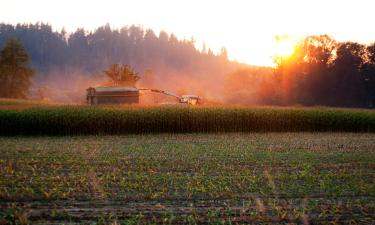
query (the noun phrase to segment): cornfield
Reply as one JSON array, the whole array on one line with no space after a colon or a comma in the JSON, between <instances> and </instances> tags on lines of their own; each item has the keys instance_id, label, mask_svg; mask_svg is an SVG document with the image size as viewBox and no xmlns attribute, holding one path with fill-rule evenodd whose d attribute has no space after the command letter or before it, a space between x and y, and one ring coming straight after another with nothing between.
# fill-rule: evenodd
<instances>
[{"instance_id":1,"label":"cornfield","mask_svg":"<svg viewBox=\"0 0 375 225\"><path fill-rule=\"evenodd\" d=\"M261 108L239 107L128 107L113 108L115 107L107 107L62 106L64 107L42 107L20 110L0 110L0 135L72 135L125 134L170 133L197 133L242 132L282 132L289 131L330 132L334 131L347 132L375 132L375 111L365 110L338 109L326 108Z\"/></svg>"}]
</instances>

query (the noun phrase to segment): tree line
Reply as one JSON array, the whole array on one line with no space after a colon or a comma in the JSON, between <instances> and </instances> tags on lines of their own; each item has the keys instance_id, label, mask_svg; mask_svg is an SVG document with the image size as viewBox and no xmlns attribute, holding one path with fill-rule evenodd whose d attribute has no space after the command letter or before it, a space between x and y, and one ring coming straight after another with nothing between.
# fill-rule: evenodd
<instances>
[{"instance_id":1,"label":"tree line","mask_svg":"<svg viewBox=\"0 0 375 225\"><path fill-rule=\"evenodd\" d=\"M108 24L93 31L89 31L82 29L78 29L72 33L68 33L63 29L59 32L53 30L51 25L43 23L29 24L20 24L14 25L1 23L0 26L0 47L3 47L7 40L11 38L15 38L23 44L30 56L33 66L38 74L47 74L57 71L61 74L68 74L75 70L78 70L88 74L100 72L105 68L112 64L125 64L130 65L137 71L142 72L151 69L157 74L162 75L171 71L180 71L187 74L200 74L213 73L222 74L229 71L236 65L227 59L227 53L224 47L221 52L215 54L209 49L198 50L195 46L195 42L193 38L180 40L173 34L169 34L162 30L158 35L151 29L144 29L140 26L135 26L123 27L120 29L112 29Z\"/></svg>"},{"instance_id":2,"label":"tree line","mask_svg":"<svg viewBox=\"0 0 375 225\"><path fill-rule=\"evenodd\" d=\"M311 36L304 39L296 48L294 54L285 59L276 59L277 65L276 75L280 78L280 97L283 104L297 103L304 105L314 105L318 104L322 105L352 107L374 107L375 101L375 44L365 45L353 42L338 42L326 35L320 36Z\"/></svg>"},{"instance_id":3,"label":"tree line","mask_svg":"<svg viewBox=\"0 0 375 225\"><path fill-rule=\"evenodd\" d=\"M247 92L243 93L250 104L274 105L295 105L312 106L317 105L341 107L357 107L374 108L375 104L375 44L365 45L354 42L338 42L331 37L326 35L319 36L309 36L300 41L296 46L293 53L289 56L275 56L274 61L276 65L272 73L268 70L260 75L252 70L245 69L229 75L228 78L231 83L236 79L238 83L245 80L254 84Z\"/></svg>"},{"instance_id":4,"label":"tree line","mask_svg":"<svg viewBox=\"0 0 375 225\"><path fill-rule=\"evenodd\" d=\"M0 95L7 97L11 88L9 73L3 72L12 67L6 65L10 59L5 56L10 49L20 49L13 44L13 48L5 47L7 41L16 39L25 47L26 51L17 50L21 56L20 66L24 68L24 76L31 77L34 71L41 80L53 72L60 77L67 77L72 80L72 71L77 71L88 76L99 73L105 76L104 70L108 67L107 74L111 71L111 65L129 65L131 69L140 74L140 81L150 81L159 80L158 88L186 88L188 92L192 92L216 98L226 103L268 105L299 105L310 106L319 105L343 107L360 107L373 108L375 104L375 44L365 45L353 42L339 42L326 35L306 37L298 43L292 55L274 57L275 67L256 67L241 64L228 60L225 48L218 55L204 48L200 50L195 47L194 40L180 40L174 35L161 31L158 36L151 30L145 30L139 26L124 27L120 29L112 29L108 24L90 32L80 28L69 34L63 30L59 32L53 31L51 25L40 23L35 24L20 24L14 25L0 24L0 48L4 56L0 57L1 85L9 88L2 88ZM31 85L29 81L24 81L22 85L27 88ZM126 70L127 68L112 68L112 72L118 70ZM18 97L26 96L26 92L21 91ZM29 53L30 59L24 53ZM34 70L29 67L29 61Z\"/></svg>"}]
</instances>

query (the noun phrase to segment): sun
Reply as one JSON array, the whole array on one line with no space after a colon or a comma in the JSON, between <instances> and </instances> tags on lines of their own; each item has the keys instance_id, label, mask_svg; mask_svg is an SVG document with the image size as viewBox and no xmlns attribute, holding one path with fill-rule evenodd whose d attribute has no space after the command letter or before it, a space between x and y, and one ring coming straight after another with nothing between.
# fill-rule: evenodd
<instances>
[{"instance_id":1,"label":"sun","mask_svg":"<svg viewBox=\"0 0 375 225\"><path fill-rule=\"evenodd\" d=\"M274 45L272 49L273 53L274 56L279 57L286 58L290 56L294 53L296 46L296 41L291 38L292 37L285 35L281 35L283 36L275 36L274 39Z\"/></svg>"}]
</instances>

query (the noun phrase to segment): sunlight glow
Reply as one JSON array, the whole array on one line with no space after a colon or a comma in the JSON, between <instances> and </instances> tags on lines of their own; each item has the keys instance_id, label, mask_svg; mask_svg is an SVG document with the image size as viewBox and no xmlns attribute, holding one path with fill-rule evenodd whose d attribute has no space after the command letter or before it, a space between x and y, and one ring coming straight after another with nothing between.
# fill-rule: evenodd
<instances>
[{"instance_id":1,"label":"sunlight glow","mask_svg":"<svg viewBox=\"0 0 375 225\"><path fill-rule=\"evenodd\" d=\"M373 12L375 1L371 0L283 0L220 0L216 1L184 0L162 0L158 1L150 0L108 0L104 1L96 0L89 1L79 0L57 0L53 1L37 0L11 0L2 2L0 10L0 22L13 23L24 23L47 22L53 25L55 30L60 30L64 27L68 32L74 32L78 27L92 30L107 23L113 28L120 28L131 24L141 25L146 29L151 28L157 33L161 30L173 33L180 39L190 39L194 37L197 48L202 48L203 42L217 54L223 45L227 48L230 59L235 59L241 62L258 65L273 65L272 57L274 53L285 55L289 54L291 50L291 44L283 41L275 46L274 36L284 34L299 38L310 35L328 34L339 41L354 41L362 43L375 42L375 29L371 29L375 16Z\"/></svg>"},{"instance_id":2,"label":"sunlight glow","mask_svg":"<svg viewBox=\"0 0 375 225\"><path fill-rule=\"evenodd\" d=\"M274 56L279 57L283 57L285 58L293 54L294 50L295 52L296 41L294 41L291 37L287 36L275 36L274 49L273 48L274 54Z\"/></svg>"}]
</instances>

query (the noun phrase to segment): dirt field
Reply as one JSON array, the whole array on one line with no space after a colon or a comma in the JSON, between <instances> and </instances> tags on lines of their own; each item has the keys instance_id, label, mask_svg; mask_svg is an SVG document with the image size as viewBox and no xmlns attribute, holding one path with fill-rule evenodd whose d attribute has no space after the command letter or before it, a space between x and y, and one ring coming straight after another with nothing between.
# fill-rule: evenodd
<instances>
[{"instance_id":1,"label":"dirt field","mask_svg":"<svg viewBox=\"0 0 375 225\"><path fill-rule=\"evenodd\" d=\"M154 223L228 223L322 223L331 222L361 224L371 224L375 219L375 139L373 134L329 133L256 133L238 134L147 135L68 137L0 137L0 223L53 223L57 224L94 223L103 224L114 223L121 224Z\"/></svg>"}]
</instances>

